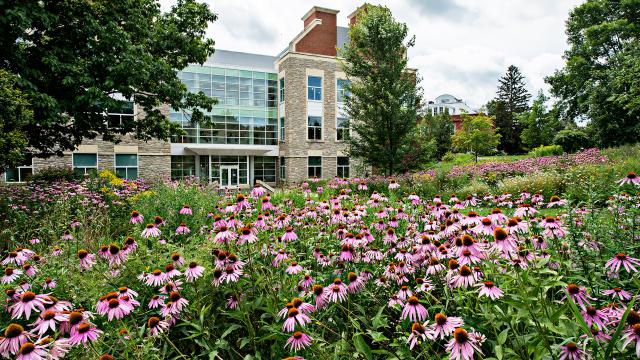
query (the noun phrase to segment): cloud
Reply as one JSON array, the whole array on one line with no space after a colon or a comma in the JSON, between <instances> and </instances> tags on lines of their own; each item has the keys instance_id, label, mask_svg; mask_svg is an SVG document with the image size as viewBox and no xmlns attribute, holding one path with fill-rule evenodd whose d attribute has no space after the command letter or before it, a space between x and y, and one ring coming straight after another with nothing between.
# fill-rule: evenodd
<instances>
[{"instance_id":1,"label":"cloud","mask_svg":"<svg viewBox=\"0 0 640 360\"><path fill-rule=\"evenodd\" d=\"M420 14L428 17L445 16L453 16L462 17L470 14L470 11L466 8L457 4L454 0L409 0L408 3L419 10Z\"/></svg>"}]
</instances>

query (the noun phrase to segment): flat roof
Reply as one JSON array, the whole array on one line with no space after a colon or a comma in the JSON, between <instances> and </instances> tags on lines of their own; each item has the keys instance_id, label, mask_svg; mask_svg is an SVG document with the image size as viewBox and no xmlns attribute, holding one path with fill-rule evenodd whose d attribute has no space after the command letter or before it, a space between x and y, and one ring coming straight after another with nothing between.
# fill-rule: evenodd
<instances>
[{"instance_id":1,"label":"flat roof","mask_svg":"<svg viewBox=\"0 0 640 360\"><path fill-rule=\"evenodd\" d=\"M278 58L277 56L264 55L242 52L216 49L213 55L208 58L204 65L252 69L253 70L259 70L267 72L277 73L275 62Z\"/></svg>"}]
</instances>

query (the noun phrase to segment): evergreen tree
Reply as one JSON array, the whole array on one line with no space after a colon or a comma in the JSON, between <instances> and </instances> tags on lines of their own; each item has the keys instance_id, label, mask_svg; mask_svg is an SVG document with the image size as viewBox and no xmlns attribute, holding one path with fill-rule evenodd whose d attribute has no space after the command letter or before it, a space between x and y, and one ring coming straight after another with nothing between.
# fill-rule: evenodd
<instances>
[{"instance_id":1,"label":"evergreen tree","mask_svg":"<svg viewBox=\"0 0 640 360\"><path fill-rule=\"evenodd\" d=\"M411 141L418 117L419 93L417 75L407 69L407 48L413 46L415 40L406 41L408 32L407 25L396 21L387 7L366 5L358 15L356 24L349 26L350 43L340 52L344 71L351 81L349 85L350 94L346 102L346 111L353 134L348 141L348 151L351 156L362 159L364 163L384 170L388 176L404 168L401 163L407 153L415 150L406 144Z\"/></svg>"},{"instance_id":2,"label":"evergreen tree","mask_svg":"<svg viewBox=\"0 0 640 360\"><path fill-rule=\"evenodd\" d=\"M564 128L563 124L558 117L558 112L556 108L548 111L545 104L548 99L541 90L534 101L530 110L519 115L519 121L523 128L521 135L522 142L528 150L544 145L552 145L555 134Z\"/></svg>"},{"instance_id":3,"label":"evergreen tree","mask_svg":"<svg viewBox=\"0 0 640 360\"><path fill-rule=\"evenodd\" d=\"M498 128L502 141L497 148L511 154L522 152L522 145L521 138L522 126L517 115L529 110L528 102L531 97L525 87L524 77L516 66L510 65L506 74L500 79L496 98L491 102L487 106L490 115L495 117L495 124Z\"/></svg>"}]
</instances>

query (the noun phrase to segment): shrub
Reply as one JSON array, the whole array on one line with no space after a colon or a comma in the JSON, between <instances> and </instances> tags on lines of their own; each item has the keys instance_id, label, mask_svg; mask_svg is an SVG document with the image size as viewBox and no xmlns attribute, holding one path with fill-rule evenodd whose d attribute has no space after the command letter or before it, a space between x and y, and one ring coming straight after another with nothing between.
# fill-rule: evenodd
<instances>
[{"instance_id":1,"label":"shrub","mask_svg":"<svg viewBox=\"0 0 640 360\"><path fill-rule=\"evenodd\" d=\"M542 172L544 173L539 173L534 176L528 175L516 176L503 179L498 183L496 192L501 193L506 193L517 194L523 191L527 191L531 193L540 192L546 197L563 193L565 188L565 182L562 175L556 172Z\"/></svg>"},{"instance_id":2,"label":"shrub","mask_svg":"<svg viewBox=\"0 0 640 360\"><path fill-rule=\"evenodd\" d=\"M529 156L535 157L539 157L556 155L560 155L564 152L562 146L558 145L543 145L535 148L529 152Z\"/></svg>"},{"instance_id":3,"label":"shrub","mask_svg":"<svg viewBox=\"0 0 640 360\"><path fill-rule=\"evenodd\" d=\"M461 165L474 162L474 158L472 154L462 153L454 153L448 152L443 156L442 161L447 163L451 163L455 165Z\"/></svg>"},{"instance_id":4,"label":"shrub","mask_svg":"<svg viewBox=\"0 0 640 360\"><path fill-rule=\"evenodd\" d=\"M490 186L484 182L479 180L475 179L471 181L466 185L460 188L455 193L460 197L465 197L469 195L474 195L481 196L491 192Z\"/></svg>"},{"instance_id":5,"label":"shrub","mask_svg":"<svg viewBox=\"0 0 640 360\"><path fill-rule=\"evenodd\" d=\"M73 168L66 166L68 167L48 167L41 170L34 174L31 180L35 182L42 182L49 183L59 181L71 181L80 180L84 177L74 172Z\"/></svg>"},{"instance_id":6,"label":"shrub","mask_svg":"<svg viewBox=\"0 0 640 360\"><path fill-rule=\"evenodd\" d=\"M554 138L553 142L557 145L561 146L565 152L574 153L582 149L590 148L593 144L585 130L579 129L565 129L558 132Z\"/></svg>"}]
</instances>

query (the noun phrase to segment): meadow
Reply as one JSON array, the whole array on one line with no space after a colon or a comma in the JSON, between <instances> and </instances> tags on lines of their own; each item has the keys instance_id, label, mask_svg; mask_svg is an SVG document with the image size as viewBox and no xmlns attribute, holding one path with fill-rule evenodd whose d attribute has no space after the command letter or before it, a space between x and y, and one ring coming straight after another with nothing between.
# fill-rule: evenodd
<instances>
[{"instance_id":1,"label":"meadow","mask_svg":"<svg viewBox=\"0 0 640 360\"><path fill-rule=\"evenodd\" d=\"M605 359L640 358L639 276L640 200L637 147L601 151L593 149L578 154L454 166L391 178L314 180L271 194L259 186L243 193L223 193L193 179L151 182L122 180L105 171L98 176L79 181L42 182L0 189L2 257L3 272L0 282L5 292L5 305L0 312L0 357L14 359L373 359Z\"/></svg>"}]
</instances>

